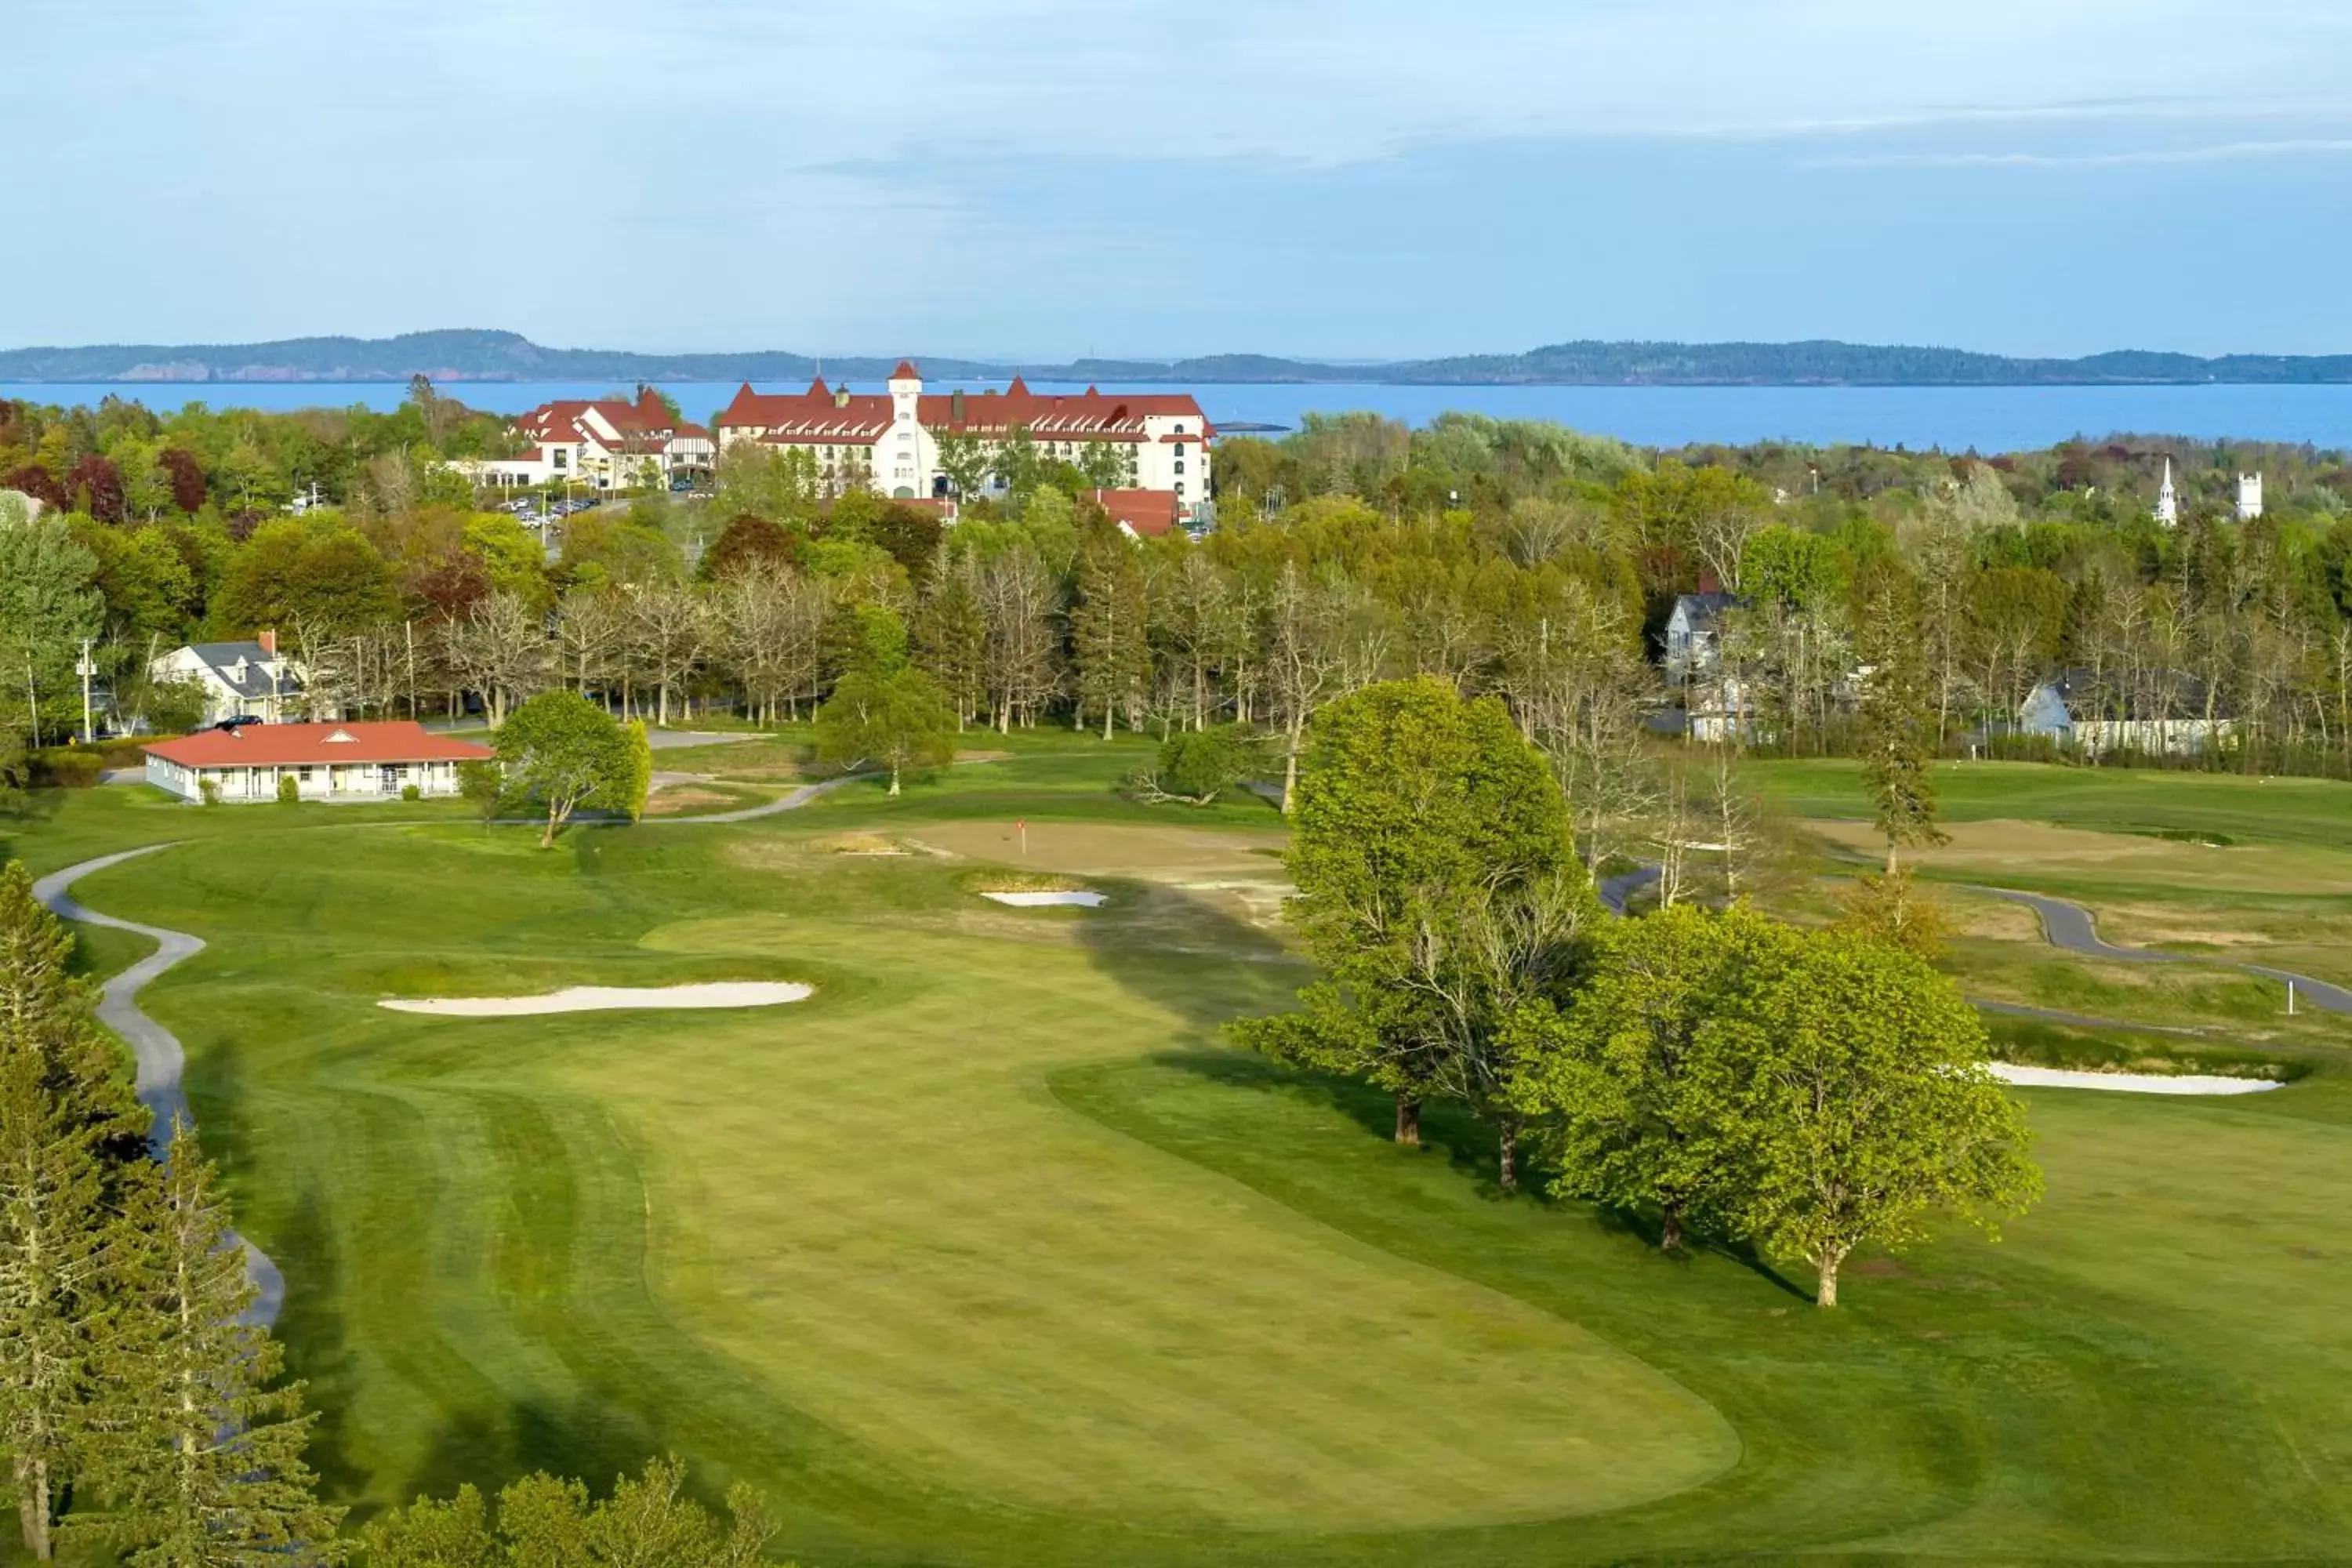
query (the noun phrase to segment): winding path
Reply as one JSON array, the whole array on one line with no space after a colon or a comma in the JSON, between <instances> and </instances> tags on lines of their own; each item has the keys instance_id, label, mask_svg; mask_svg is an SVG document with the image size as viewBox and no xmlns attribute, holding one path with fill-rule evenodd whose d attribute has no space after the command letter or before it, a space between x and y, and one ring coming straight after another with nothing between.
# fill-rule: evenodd
<instances>
[{"instance_id":1,"label":"winding path","mask_svg":"<svg viewBox=\"0 0 2352 1568\"><path fill-rule=\"evenodd\" d=\"M2298 998L2329 1013L2352 1015L2352 991L2310 976L2269 966L2213 957L2113 945L2097 936L2095 913L2085 907L2045 895L1978 885L1972 890L2032 908L2039 916L2045 939L2053 946L2081 955L2118 962L2147 963L2211 963L2294 984Z\"/></svg>"},{"instance_id":2,"label":"winding path","mask_svg":"<svg viewBox=\"0 0 2352 1568\"><path fill-rule=\"evenodd\" d=\"M37 900L61 919L136 933L156 942L156 951L105 981L96 1016L131 1047L136 1063L136 1094L152 1113L151 1148L160 1160L166 1153L175 1123L194 1124L182 1084L185 1055L179 1040L138 1007L136 996L152 980L205 948L203 940L185 933L135 922L94 911L71 898L69 889L82 877L171 846L163 843L96 858L39 879L34 886ZM245 1250L248 1276L258 1292L243 1320L265 1327L274 1323L282 1305L286 1283L278 1265L251 1243L232 1231L232 1239Z\"/></svg>"}]
</instances>

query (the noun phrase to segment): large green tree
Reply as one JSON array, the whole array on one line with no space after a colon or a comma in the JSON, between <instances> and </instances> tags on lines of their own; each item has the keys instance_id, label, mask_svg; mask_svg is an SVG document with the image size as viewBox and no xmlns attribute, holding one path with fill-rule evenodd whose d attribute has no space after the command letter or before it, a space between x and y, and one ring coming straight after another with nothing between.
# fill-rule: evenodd
<instances>
[{"instance_id":1,"label":"large green tree","mask_svg":"<svg viewBox=\"0 0 2352 1568\"><path fill-rule=\"evenodd\" d=\"M1860 1247L1893 1248L1922 1238L1933 1215L1947 1212L1993 1234L2000 1215L2022 1212L2042 1190L2021 1108L1987 1068L1988 1039L1980 1017L1952 984L1915 954L1857 933L1832 931L1807 935L1739 1008L1718 1020L1725 1050L1743 1067L1727 1116L1744 1142L1740 1227L1775 1253L1801 1258L1816 1269L1818 1305L1835 1306L1842 1264Z\"/></svg>"},{"instance_id":2,"label":"large green tree","mask_svg":"<svg viewBox=\"0 0 2352 1568\"><path fill-rule=\"evenodd\" d=\"M97 637L103 628L105 605L96 584L99 561L74 539L64 519L51 513L28 520L0 520L0 714L14 714L16 726L30 733L36 727L44 733L63 729L69 717L79 714L75 663L83 639Z\"/></svg>"},{"instance_id":3,"label":"large green tree","mask_svg":"<svg viewBox=\"0 0 2352 1568\"><path fill-rule=\"evenodd\" d=\"M847 769L872 767L887 770L889 795L900 795L902 771L941 766L953 757L952 720L938 683L921 668L903 663L894 669L862 665L846 671L814 717L815 738L820 760Z\"/></svg>"},{"instance_id":4,"label":"large green tree","mask_svg":"<svg viewBox=\"0 0 2352 1568\"><path fill-rule=\"evenodd\" d=\"M518 707L496 733L496 750L510 793L541 803L546 814L541 846L551 848L561 826L573 811L593 806L631 812L641 803L633 800L640 768L632 738L603 708L573 691L542 691Z\"/></svg>"},{"instance_id":5,"label":"large green tree","mask_svg":"<svg viewBox=\"0 0 2352 1568\"><path fill-rule=\"evenodd\" d=\"M1460 1099L1497 1125L1502 1184L1514 1185L1519 1112L1513 1097L1517 1037L1507 1026L1516 1010L1566 983L1577 961L1580 933L1597 907L1569 836L1566 803L1547 763L1525 740L1499 700L1465 700L1447 681L1426 677L1371 686L1327 707L1318 718L1301 774L1288 866L1298 892L1289 908L1307 948L1325 970L1329 990L1309 993L1304 1017L1315 1038L1377 1050L1357 1069L1379 1081L1400 1061L1427 1069L1398 1083L1401 1097L1419 1080ZM1260 1026L1259 1042L1280 1045L1282 1026ZM1334 1009L1356 1018L1340 1028Z\"/></svg>"},{"instance_id":6,"label":"large green tree","mask_svg":"<svg viewBox=\"0 0 2352 1568\"><path fill-rule=\"evenodd\" d=\"M1525 1033L1522 1100L1547 1130L1558 1193L1626 1209L1654 1209L1659 1216L1661 1247L1679 1248L1687 1225L1737 1207L1745 1144L1734 1113L1740 1072L1729 1035L1719 1025L1796 950L1796 933L1740 907L1719 913L1685 902L1604 928L1593 973L1564 1008L1539 1002L1516 1022Z\"/></svg>"}]
</instances>

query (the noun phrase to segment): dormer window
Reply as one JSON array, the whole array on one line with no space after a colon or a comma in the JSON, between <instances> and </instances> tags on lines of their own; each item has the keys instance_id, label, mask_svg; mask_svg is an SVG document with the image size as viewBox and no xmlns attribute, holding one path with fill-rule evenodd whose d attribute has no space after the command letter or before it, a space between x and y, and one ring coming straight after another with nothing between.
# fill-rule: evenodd
<instances>
[{"instance_id":1,"label":"dormer window","mask_svg":"<svg viewBox=\"0 0 2352 1568\"><path fill-rule=\"evenodd\" d=\"M355 742L356 738L343 729L338 729L325 738L327 743L351 743Z\"/></svg>"}]
</instances>

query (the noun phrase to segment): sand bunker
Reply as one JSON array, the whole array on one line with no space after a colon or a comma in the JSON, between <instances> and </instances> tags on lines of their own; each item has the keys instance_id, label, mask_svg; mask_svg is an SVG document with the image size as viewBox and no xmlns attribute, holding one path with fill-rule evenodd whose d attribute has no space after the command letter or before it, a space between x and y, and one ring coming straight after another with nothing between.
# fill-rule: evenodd
<instances>
[{"instance_id":1,"label":"sand bunker","mask_svg":"<svg viewBox=\"0 0 2352 1568\"><path fill-rule=\"evenodd\" d=\"M1056 891L986 891L981 896L1005 905L1023 908L1061 906L1098 907L1107 901L1107 895L1096 891L1060 890Z\"/></svg>"},{"instance_id":2,"label":"sand bunker","mask_svg":"<svg viewBox=\"0 0 2352 1568\"><path fill-rule=\"evenodd\" d=\"M810 985L794 983L719 982L643 988L576 986L540 995L467 998L384 999L378 1005L394 1011L451 1016L501 1017L623 1009L713 1009L765 1006L803 1001L814 993Z\"/></svg>"},{"instance_id":3,"label":"sand bunker","mask_svg":"<svg viewBox=\"0 0 2352 1568\"><path fill-rule=\"evenodd\" d=\"M2195 1096L2243 1095L2263 1092L2285 1087L2277 1080L2212 1076L2174 1076L2100 1072L2050 1068L2005 1063L1991 1063L1993 1075L2017 1086L2074 1088L2132 1093Z\"/></svg>"}]
</instances>

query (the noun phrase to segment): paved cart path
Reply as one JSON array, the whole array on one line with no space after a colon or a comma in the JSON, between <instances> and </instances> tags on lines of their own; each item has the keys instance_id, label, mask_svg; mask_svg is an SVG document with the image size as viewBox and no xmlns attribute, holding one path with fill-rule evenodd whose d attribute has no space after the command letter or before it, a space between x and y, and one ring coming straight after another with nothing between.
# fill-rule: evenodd
<instances>
[{"instance_id":1,"label":"paved cart path","mask_svg":"<svg viewBox=\"0 0 2352 1568\"><path fill-rule=\"evenodd\" d=\"M141 1009L136 1001L141 991L156 977L204 949L205 942L194 935L131 921L92 910L71 897L69 889L82 877L171 846L153 845L89 859L37 880L36 899L61 919L133 932L156 942L156 951L103 983L96 1016L131 1047L136 1063L136 1093L153 1116L151 1146L159 1159L165 1155L176 1121L194 1126L182 1083L185 1055L179 1040ZM273 1323L283 1305L284 1276L273 1260L240 1236L230 1234L246 1253L248 1276L258 1291L245 1319L265 1327Z\"/></svg>"},{"instance_id":2,"label":"paved cart path","mask_svg":"<svg viewBox=\"0 0 2352 1568\"><path fill-rule=\"evenodd\" d=\"M2117 962L2152 963L2205 963L2221 965L2295 984L2298 999L2330 1013L2352 1015L2352 991L2319 979L2274 967L2210 956L2113 945L2097 936L2095 913L2086 907L2045 895L1980 885L1970 889L2032 908L2039 916L2045 939L2053 946L2078 954Z\"/></svg>"}]
</instances>

